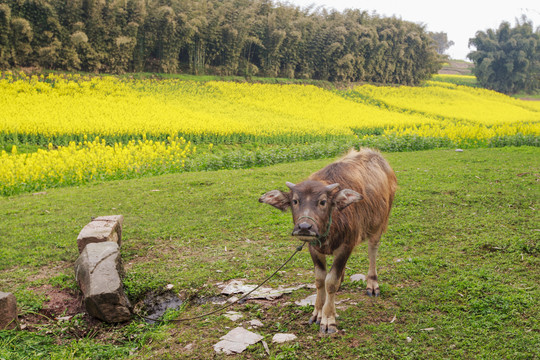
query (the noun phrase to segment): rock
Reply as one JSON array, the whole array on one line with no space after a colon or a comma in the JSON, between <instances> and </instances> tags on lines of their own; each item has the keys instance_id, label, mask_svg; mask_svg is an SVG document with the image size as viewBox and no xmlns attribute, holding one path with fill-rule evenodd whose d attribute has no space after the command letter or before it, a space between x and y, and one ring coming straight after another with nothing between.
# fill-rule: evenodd
<instances>
[{"instance_id":1,"label":"rock","mask_svg":"<svg viewBox=\"0 0 540 360\"><path fill-rule=\"evenodd\" d=\"M296 305L301 306L314 306L315 304L317 294L313 294L311 295L310 295L304 299L296 301L295 302Z\"/></svg>"},{"instance_id":2,"label":"rock","mask_svg":"<svg viewBox=\"0 0 540 360\"><path fill-rule=\"evenodd\" d=\"M261 321L257 319L254 319L250 321L249 324L254 327L261 327L265 325L261 322Z\"/></svg>"},{"instance_id":3,"label":"rock","mask_svg":"<svg viewBox=\"0 0 540 360\"><path fill-rule=\"evenodd\" d=\"M96 243L109 241L118 243L119 247L121 244L121 237L123 221L123 215L114 215L112 216L103 216L95 218L82 229L77 238L77 243L80 254L88 243Z\"/></svg>"},{"instance_id":4,"label":"rock","mask_svg":"<svg viewBox=\"0 0 540 360\"><path fill-rule=\"evenodd\" d=\"M85 306L88 313L92 316L111 323L122 322L130 320L131 316L131 305L124 291L121 279L123 272L118 243L114 242L104 242L100 243L89 243L85 248L75 263L75 270L76 280L83 293Z\"/></svg>"},{"instance_id":5,"label":"rock","mask_svg":"<svg viewBox=\"0 0 540 360\"><path fill-rule=\"evenodd\" d=\"M237 327L219 339L222 340L214 345L214 350L218 353L223 352L229 355L235 353L240 353L244 351L248 346L256 343L262 340L264 337L257 334L249 331L241 327Z\"/></svg>"},{"instance_id":6,"label":"rock","mask_svg":"<svg viewBox=\"0 0 540 360\"><path fill-rule=\"evenodd\" d=\"M224 314L225 318L226 317L233 321L236 321L242 318L243 316L241 313L233 311L229 311Z\"/></svg>"},{"instance_id":7,"label":"rock","mask_svg":"<svg viewBox=\"0 0 540 360\"><path fill-rule=\"evenodd\" d=\"M262 343L265 350L268 355L270 355L270 351L268 346L266 342L263 339Z\"/></svg>"},{"instance_id":8,"label":"rock","mask_svg":"<svg viewBox=\"0 0 540 360\"><path fill-rule=\"evenodd\" d=\"M411 343L412 342L412 338L411 337L407 337L406 339L407 343Z\"/></svg>"},{"instance_id":9,"label":"rock","mask_svg":"<svg viewBox=\"0 0 540 360\"><path fill-rule=\"evenodd\" d=\"M274 300L280 297L284 294L287 294L302 288L306 288L306 285L299 285L292 287L286 287L280 286L276 289L266 287L262 287L258 289L249 295L249 299L259 299ZM228 284L224 284L220 285L222 289L221 293L224 294L229 295L241 293L246 294L255 289L258 285L246 285L240 280L231 280Z\"/></svg>"},{"instance_id":10,"label":"rock","mask_svg":"<svg viewBox=\"0 0 540 360\"><path fill-rule=\"evenodd\" d=\"M351 276L350 277L350 281L353 282L357 282L364 281L366 280L366 276L363 274L355 274Z\"/></svg>"},{"instance_id":11,"label":"rock","mask_svg":"<svg viewBox=\"0 0 540 360\"><path fill-rule=\"evenodd\" d=\"M16 298L12 293L0 292L0 330L13 329L17 328L17 311Z\"/></svg>"},{"instance_id":12,"label":"rock","mask_svg":"<svg viewBox=\"0 0 540 360\"><path fill-rule=\"evenodd\" d=\"M459 149L459 148L454 151L456 152L463 152L463 149Z\"/></svg>"},{"instance_id":13,"label":"rock","mask_svg":"<svg viewBox=\"0 0 540 360\"><path fill-rule=\"evenodd\" d=\"M297 338L296 335L292 334L278 333L274 335L272 341L274 343L282 343L294 340Z\"/></svg>"}]
</instances>

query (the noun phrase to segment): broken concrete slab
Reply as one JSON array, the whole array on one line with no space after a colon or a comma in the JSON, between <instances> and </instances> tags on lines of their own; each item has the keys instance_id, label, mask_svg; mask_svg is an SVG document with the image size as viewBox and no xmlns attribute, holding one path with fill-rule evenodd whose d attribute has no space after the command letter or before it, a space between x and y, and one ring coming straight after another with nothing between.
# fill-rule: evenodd
<instances>
[{"instance_id":1,"label":"broken concrete slab","mask_svg":"<svg viewBox=\"0 0 540 360\"><path fill-rule=\"evenodd\" d=\"M278 333L274 335L272 341L274 343L282 343L292 341L296 339L297 337L297 336L293 334L282 333Z\"/></svg>"},{"instance_id":2,"label":"broken concrete slab","mask_svg":"<svg viewBox=\"0 0 540 360\"><path fill-rule=\"evenodd\" d=\"M262 340L264 337L257 334L249 331L241 327L237 327L225 335L220 338L221 341L214 345L214 350L218 353L223 352L228 355L236 353L240 353L244 351L250 345L252 345Z\"/></svg>"},{"instance_id":3,"label":"broken concrete slab","mask_svg":"<svg viewBox=\"0 0 540 360\"><path fill-rule=\"evenodd\" d=\"M120 247L121 243L122 224L124 219L122 215L114 215L110 216L103 216L95 218L82 229L77 238L77 243L80 254L87 244L91 243L108 242L106 241L116 242Z\"/></svg>"},{"instance_id":4,"label":"broken concrete slab","mask_svg":"<svg viewBox=\"0 0 540 360\"><path fill-rule=\"evenodd\" d=\"M85 306L88 313L92 316L107 322L114 323L127 321L131 319L131 305L124 291L121 277L124 273L119 250L118 244L114 242L104 242L100 243L88 243L75 263L75 270L76 280L83 293Z\"/></svg>"},{"instance_id":5,"label":"broken concrete slab","mask_svg":"<svg viewBox=\"0 0 540 360\"><path fill-rule=\"evenodd\" d=\"M292 287L284 287L280 285L277 289L270 288L266 287L262 287L258 289L249 295L249 299L259 299L274 300L280 297L284 294L287 294L299 289L307 287L307 285L300 285ZM251 291L257 287L257 285L248 285L244 284L242 280L231 280L228 284L224 284L218 285L222 289L221 293L227 295L237 294L240 293L245 294Z\"/></svg>"},{"instance_id":6,"label":"broken concrete slab","mask_svg":"<svg viewBox=\"0 0 540 360\"><path fill-rule=\"evenodd\" d=\"M17 326L17 309L16 300L15 296L11 293L4 292L0 292L0 330L15 329Z\"/></svg>"}]
</instances>

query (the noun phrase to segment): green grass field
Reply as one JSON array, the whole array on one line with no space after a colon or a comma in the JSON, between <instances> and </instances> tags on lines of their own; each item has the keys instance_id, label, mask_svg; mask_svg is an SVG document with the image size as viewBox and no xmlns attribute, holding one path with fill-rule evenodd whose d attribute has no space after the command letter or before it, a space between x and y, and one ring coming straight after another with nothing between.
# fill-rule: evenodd
<instances>
[{"instance_id":1,"label":"green grass field","mask_svg":"<svg viewBox=\"0 0 540 360\"><path fill-rule=\"evenodd\" d=\"M440 150L385 154L397 174L399 186L387 233L382 239L378 260L381 298L366 297L363 284L349 282L349 275L368 272L367 246L360 245L347 264L346 278L337 300L345 300L338 311L339 335L319 338L317 327L306 325L311 308L295 306L294 302L314 292L304 288L273 302L249 302L232 308L245 316L235 323L221 315L181 324L149 325L137 319L126 325L105 325L80 314L64 322L53 319L82 310L72 267L77 256L76 235L92 216L124 214L122 255L127 273L124 282L130 299L141 312L140 300L149 292L162 290L168 283L187 300L181 310L168 313L168 318L197 315L215 309L217 305L201 304L194 299L218 294L217 282L241 278L252 284L262 280L289 257L298 243L289 238L291 216L256 201L267 189L285 189L285 181L298 182L332 160L316 160L249 169L183 173L49 190L43 194L27 194L0 198L0 290L15 293L25 331L0 331L0 359L13 359L230 358L215 354L212 346L231 329L258 317L265 325L257 331L269 345L269 356L260 342L234 358L257 359L457 358L506 359L533 359L538 357L540 304L540 248L539 209L540 149L536 147L504 148L498 149ZM314 282L309 254L304 249L283 272L269 282L273 287ZM280 345L270 343L276 332L293 332L298 340ZM51 310L52 301L59 299L70 305Z\"/></svg>"}]
</instances>

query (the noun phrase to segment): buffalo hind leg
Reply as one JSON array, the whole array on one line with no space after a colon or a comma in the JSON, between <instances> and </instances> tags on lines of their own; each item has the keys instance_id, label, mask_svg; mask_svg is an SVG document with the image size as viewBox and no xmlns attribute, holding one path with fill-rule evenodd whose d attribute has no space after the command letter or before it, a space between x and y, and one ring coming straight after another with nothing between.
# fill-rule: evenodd
<instances>
[{"instance_id":1,"label":"buffalo hind leg","mask_svg":"<svg viewBox=\"0 0 540 360\"><path fill-rule=\"evenodd\" d=\"M327 275L326 266L326 259L325 255L317 252L311 245L309 249L314 265L315 277L315 283L317 291L315 304L313 313L309 321L309 325L315 323L320 324L322 317L322 309L326 299L325 280Z\"/></svg>"},{"instance_id":2,"label":"buffalo hind leg","mask_svg":"<svg viewBox=\"0 0 540 360\"><path fill-rule=\"evenodd\" d=\"M353 250L342 244L334 253L334 260L331 268L325 279L326 299L322 311L322 318L320 324L320 332L323 334L331 334L337 332L337 328L335 302L335 295L340 286L346 264L352 251Z\"/></svg>"},{"instance_id":3,"label":"buffalo hind leg","mask_svg":"<svg viewBox=\"0 0 540 360\"><path fill-rule=\"evenodd\" d=\"M371 297L372 296L379 296L380 292L376 268L376 259L381 235L379 234L369 239L368 251L369 259L369 267L367 279L367 295Z\"/></svg>"}]
</instances>

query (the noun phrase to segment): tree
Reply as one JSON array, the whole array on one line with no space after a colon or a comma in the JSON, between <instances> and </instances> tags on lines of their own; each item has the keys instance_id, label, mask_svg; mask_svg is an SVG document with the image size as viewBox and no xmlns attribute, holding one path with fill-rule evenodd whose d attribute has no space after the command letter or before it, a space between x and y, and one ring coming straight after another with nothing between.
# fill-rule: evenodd
<instances>
[{"instance_id":1,"label":"tree","mask_svg":"<svg viewBox=\"0 0 540 360\"><path fill-rule=\"evenodd\" d=\"M32 28L29 21L23 18L14 18L11 22L11 40L12 47L11 49L13 62L15 66L22 66L29 65L29 58L33 50L31 44L33 37L33 33Z\"/></svg>"},{"instance_id":2,"label":"tree","mask_svg":"<svg viewBox=\"0 0 540 360\"><path fill-rule=\"evenodd\" d=\"M524 16L516 22L516 26L512 27L508 22L502 22L498 29L489 29L485 32L479 30L474 38L469 39L469 46L473 46L477 49L467 55L475 64L473 72L482 86L491 89L508 94L524 91L531 93L540 89L540 27L534 31L532 22Z\"/></svg>"},{"instance_id":3,"label":"tree","mask_svg":"<svg viewBox=\"0 0 540 360\"><path fill-rule=\"evenodd\" d=\"M443 32L430 32L429 35L433 41L435 47L438 54L442 55L452 46L456 44L452 41L449 41L448 38L447 33Z\"/></svg>"},{"instance_id":4,"label":"tree","mask_svg":"<svg viewBox=\"0 0 540 360\"><path fill-rule=\"evenodd\" d=\"M114 72L143 71L206 73L251 76L276 76L294 78L309 78L336 81L372 81L382 83L417 84L438 70L440 59L425 29L419 25L393 18L382 18L360 10L332 11L313 7L303 8L271 0L0 0L0 68L37 65L52 69Z\"/></svg>"},{"instance_id":5,"label":"tree","mask_svg":"<svg viewBox=\"0 0 540 360\"><path fill-rule=\"evenodd\" d=\"M10 52L9 45L10 26L11 18L11 11L10 7L6 4L0 4L0 69L9 67Z\"/></svg>"}]
</instances>

